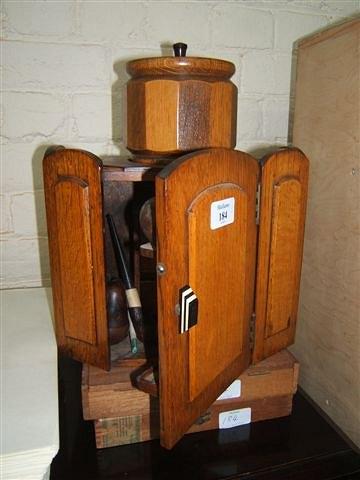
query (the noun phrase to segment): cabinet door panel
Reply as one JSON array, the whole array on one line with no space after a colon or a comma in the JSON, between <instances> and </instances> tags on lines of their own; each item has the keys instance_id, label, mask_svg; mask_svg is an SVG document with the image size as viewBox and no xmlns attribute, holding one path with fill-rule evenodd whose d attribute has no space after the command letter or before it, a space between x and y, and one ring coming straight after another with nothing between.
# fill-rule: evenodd
<instances>
[{"instance_id":1,"label":"cabinet door panel","mask_svg":"<svg viewBox=\"0 0 360 480\"><path fill-rule=\"evenodd\" d=\"M249 326L253 305L256 247L255 197L258 174L258 164L252 157L244 153L222 149L214 149L189 155L175 161L163 170L156 179L156 191L157 247L158 261L164 264L166 273L158 277L158 298L161 442L165 447L171 448L195 421L223 391L250 363ZM176 306L179 301L179 291L189 285L198 298L198 310L197 323L184 333L180 333L179 324L180 320Z\"/></svg>"},{"instance_id":2,"label":"cabinet door panel","mask_svg":"<svg viewBox=\"0 0 360 480\"><path fill-rule=\"evenodd\" d=\"M308 177L308 160L298 149L283 149L266 159L262 168L259 235L256 289L256 303L255 307L256 319L255 342L253 357L254 361L258 361L271 355L293 343L295 332L298 302L302 256Z\"/></svg>"},{"instance_id":3,"label":"cabinet door panel","mask_svg":"<svg viewBox=\"0 0 360 480\"><path fill-rule=\"evenodd\" d=\"M108 330L106 313L103 234L101 174L101 161L94 156L83 151L60 149L44 157L44 177L52 284L57 341L61 351L76 359L105 369L109 368Z\"/></svg>"},{"instance_id":4,"label":"cabinet door panel","mask_svg":"<svg viewBox=\"0 0 360 480\"><path fill-rule=\"evenodd\" d=\"M189 329L189 356L190 400L194 399L233 361L243 352L243 341L244 335L242 322L239 322L239 312L244 312L245 275L246 263L245 253L246 249L247 205L248 196L240 186L225 183L210 187L203 191L194 200L188 212L189 283L199 299L199 311L202 318L215 318L210 330L207 322L199 321L195 328ZM236 214L233 224L212 230L209 219L209 214L212 202L218 202L232 197L236 206ZM227 293L234 285L240 294L231 295ZM214 297L209 302L209 292L213 292ZM226 345L226 355L224 355L224 345ZM226 314L226 321L222 320Z\"/></svg>"}]
</instances>

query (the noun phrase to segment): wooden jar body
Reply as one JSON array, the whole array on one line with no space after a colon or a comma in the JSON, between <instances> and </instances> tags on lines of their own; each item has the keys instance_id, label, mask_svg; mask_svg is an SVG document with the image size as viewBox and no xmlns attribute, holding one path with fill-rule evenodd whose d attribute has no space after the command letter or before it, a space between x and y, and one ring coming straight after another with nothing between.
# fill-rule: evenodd
<instances>
[{"instance_id":1,"label":"wooden jar body","mask_svg":"<svg viewBox=\"0 0 360 480\"><path fill-rule=\"evenodd\" d=\"M163 67L156 69L153 64L155 59L148 59L149 63L142 67L141 72L135 68L138 61L130 62L128 69L133 78L127 84L127 148L135 154L169 156L202 149L219 147L234 148L236 143L237 88L229 79L235 68L228 62L224 62L227 69L218 73L211 64L207 70L198 68L206 59L192 59L186 60L190 66L185 69L176 58L169 58L173 68Z\"/></svg>"}]
</instances>

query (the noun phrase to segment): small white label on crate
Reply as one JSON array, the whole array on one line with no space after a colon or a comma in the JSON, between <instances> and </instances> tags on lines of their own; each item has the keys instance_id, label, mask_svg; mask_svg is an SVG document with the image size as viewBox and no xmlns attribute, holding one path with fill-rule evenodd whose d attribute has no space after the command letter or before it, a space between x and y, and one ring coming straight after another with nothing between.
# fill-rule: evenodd
<instances>
[{"instance_id":1,"label":"small white label on crate","mask_svg":"<svg viewBox=\"0 0 360 480\"><path fill-rule=\"evenodd\" d=\"M235 398L239 398L241 395L241 380L237 379L216 399L218 400L222 400Z\"/></svg>"},{"instance_id":2,"label":"small white label on crate","mask_svg":"<svg viewBox=\"0 0 360 480\"><path fill-rule=\"evenodd\" d=\"M235 410L219 413L219 429L225 429L234 427L251 423L251 408L245 408L241 409Z\"/></svg>"},{"instance_id":3,"label":"small white label on crate","mask_svg":"<svg viewBox=\"0 0 360 480\"><path fill-rule=\"evenodd\" d=\"M223 227L230 224L234 222L235 214L235 197L231 197L222 200L211 203L210 222L210 228L213 230Z\"/></svg>"}]
</instances>

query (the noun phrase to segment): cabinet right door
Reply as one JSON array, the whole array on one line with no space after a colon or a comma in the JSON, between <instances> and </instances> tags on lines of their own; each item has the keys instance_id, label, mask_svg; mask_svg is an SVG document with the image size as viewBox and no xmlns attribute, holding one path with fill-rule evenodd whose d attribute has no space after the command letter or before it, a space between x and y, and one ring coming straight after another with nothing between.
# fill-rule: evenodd
<instances>
[{"instance_id":1,"label":"cabinet right door","mask_svg":"<svg viewBox=\"0 0 360 480\"><path fill-rule=\"evenodd\" d=\"M298 305L307 195L309 162L305 155L299 150L295 148L285 148L266 158L262 165L261 178L260 211L258 239L258 247L255 310L256 320L255 325L255 340L253 354L253 362L257 362L271 355L292 344L294 340Z\"/></svg>"}]
</instances>

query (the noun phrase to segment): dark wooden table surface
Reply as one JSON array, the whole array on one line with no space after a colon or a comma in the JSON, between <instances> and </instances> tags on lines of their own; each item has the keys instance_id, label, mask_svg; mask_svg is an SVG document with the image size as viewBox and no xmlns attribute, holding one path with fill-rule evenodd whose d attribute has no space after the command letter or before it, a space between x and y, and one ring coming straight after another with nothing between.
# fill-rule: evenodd
<instances>
[{"instance_id":1,"label":"dark wooden table surface","mask_svg":"<svg viewBox=\"0 0 360 480\"><path fill-rule=\"evenodd\" d=\"M80 367L60 362L60 450L52 465L50 480L84 479L88 480L113 479L145 480L156 479L195 479L208 480L231 479L262 480L336 480L351 480L360 479L360 456L347 441L343 439L317 410L311 404L300 391L295 395L293 412L291 416L279 419L260 422L227 430L205 432L186 436L173 450L167 451L160 446L158 441L153 441L99 450L95 449L94 434L91 422L84 422L81 417L79 381Z\"/></svg>"}]
</instances>

